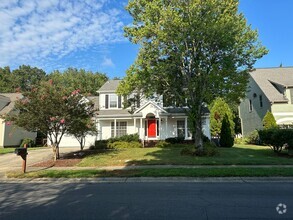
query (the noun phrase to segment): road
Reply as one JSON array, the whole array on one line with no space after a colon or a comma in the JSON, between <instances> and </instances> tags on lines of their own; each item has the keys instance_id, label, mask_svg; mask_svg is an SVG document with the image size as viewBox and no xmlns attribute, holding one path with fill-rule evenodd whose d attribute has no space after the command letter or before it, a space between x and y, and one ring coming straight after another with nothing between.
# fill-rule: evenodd
<instances>
[{"instance_id":1,"label":"road","mask_svg":"<svg viewBox=\"0 0 293 220\"><path fill-rule=\"evenodd\" d=\"M39 220L54 219L165 219L171 220L176 219L276 219L293 219L293 186L292 182L166 182L106 182L79 180L49 180L47 181L30 181L16 182L4 181L0 183L0 219L35 219ZM276 207L279 203L286 204L286 212L283 214L277 214ZM284 206L279 210L284 213Z\"/></svg>"}]
</instances>

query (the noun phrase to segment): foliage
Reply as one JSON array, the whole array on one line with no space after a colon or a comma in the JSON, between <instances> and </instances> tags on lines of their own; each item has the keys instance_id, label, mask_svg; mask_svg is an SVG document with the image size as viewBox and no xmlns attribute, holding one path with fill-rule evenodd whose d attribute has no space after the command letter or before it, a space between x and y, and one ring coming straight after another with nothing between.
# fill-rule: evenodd
<instances>
[{"instance_id":1,"label":"foliage","mask_svg":"<svg viewBox=\"0 0 293 220\"><path fill-rule=\"evenodd\" d=\"M169 137L171 138L167 138L164 140L168 143L173 144L184 143L184 137Z\"/></svg>"},{"instance_id":2,"label":"foliage","mask_svg":"<svg viewBox=\"0 0 293 220\"><path fill-rule=\"evenodd\" d=\"M0 92L16 92L16 91L20 92L29 91L31 88L36 86L40 84L40 82L44 79L46 74L43 70L36 67L31 67L28 65L22 65L17 69L16 69L11 72L10 68L8 67L0 68L0 87L1 91Z\"/></svg>"},{"instance_id":3,"label":"foliage","mask_svg":"<svg viewBox=\"0 0 293 220\"><path fill-rule=\"evenodd\" d=\"M124 135L120 137L115 137L108 139L108 142L111 143L119 141L128 142L140 142L139 136L136 132L136 134L130 134Z\"/></svg>"},{"instance_id":4,"label":"foliage","mask_svg":"<svg viewBox=\"0 0 293 220\"><path fill-rule=\"evenodd\" d=\"M98 72L94 73L90 71L86 71L83 69L69 68L64 71L65 72L54 71L48 75L47 76L47 80L51 79L62 87L66 87L72 90L72 91L75 90L79 89L82 93L87 95L91 94L95 95L97 90L108 80L108 78L105 74L101 73Z\"/></svg>"},{"instance_id":5,"label":"foliage","mask_svg":"<svg viewBox=\"0 0 293 220\"><path fill-rule=\"evenodd\" d=\"M260 144L259 132L256 130L255 130L249 134L245 139L245 142L248 144Z\"/></svg>"},{"instance_id":6,"label":"foliage","mask_svg":"<svg viewBox=\"0 0 293 220\"><path fill-rule=\"evenodd\" d=\"M180 153L181 155L198 156L203 157L201 156L210 157L217 155L219 153L216 145L212 142L205 142L204 145L203 151L202 151L198 149L193 150L195 149L188 148L186 147L182 149Z\"/></svg>"},{"instance_id":7,"label":"foliage","mask_svg":"<svg viewBox=\"0 0 293 220\"><path fill-rule=\"evenodd\" d=\"M204 103L209 103L217 96L225 96L236 103L244 95L248 78L248 72L253 69L253 64L268 51L257 41L257 32L247 25L243 14L238 13L238 1L231 0L216 1L212 0L198 1L183 1L173 0L167 1L155 0L151 1L145 0L130 0L126 8L133 18L133 23L125 28L125 33L131 42L141 46L136 61L127 71L127 75L118 88L120 94L129 94L135 91L139 91L148 96L156 93L160 95L168 96L179 102L179 106L187 106L190 125L196 146L202 149L203 144L201 135L203 108Z\"/></svg>"},{"instance_id":8,"label":"foliage","mask_svg":"<svg viewBox=\"0 0 293 220\"><path fill-rule=\"evenodd\" d=\"M220 146L223 147L232 147L234 144L234 139L232 133L229 119L227 114L225 114L224 118L223 118L221 130L220 137Z\"/></svg>"},{"instance_id":9,"label":"foliage","mask_svg":"<svg viewBox=\"0 0 293 220\"><path fill-rule=\"evenodd\" d=\"M271 146L275 153L276 152L281 152L284 146L288 145L289 149L293 149L293 129L282 129L270 128L272 129L268 129L260 130L258 131L261 142L264 144Z\"/></svg>"},{"instance_id":10,"label":"foliage","mask_svg":"<svg viewBox=\"0 0 293 220\"><path fill-rule=\"evenodd\" d=\"M155 147L159 148L163 148L171 146L169 145L171 144L163 140L161 140L157 142L155 146Z\"/></svg>"},{"instance_id":11,"label":"foliage","mask_svg":"<svg viewBox=\"0 0 293 220\"><path fill-rule=\"evenodd\" d=\"M112 149L118 149L133 148L141 148L142 146L142 144L138 142L134 141L127 142L123 141L118 141L109 143L108 144L107 148Z\"/></svg>"},{"instance_id":12,"label":"foliage","mask_svg":"<svg viewBox=\"0 0 293 220\"><path fill-rule=\"evenodd\" d=\"M94 146L90 146L90 150L101 149L107 149L108 143L108 141L106 140L97 140L96 139L95 144Z\"/></svg>"},{"instance_id":13,"label":"foliage","mask_svg":"<svg viewBox=\"0 0 293 220\"><path fill-rule=\"evenodd\" d=\"M27 146L28 147L35 147L35 141L29 138L24 138L26 139L23 139L20 145L20 147L24 147L25 143Z\"/></svg>"},{"instance_id":14,"label":"foliage","mask_svg":"<svg viewBox=\"0 0 293 220\"><path fill-rule=\"evenodd\" d=\"M59 144L64 134L71 132L71 126L75 126L76 121L90 117L92 112L92 103L89 101L85 101L84 97L80 95L78 90L73 91L55 84L51 80L47 82L43 82L37 87L33 88L29 91L24 93L24 98L15 102L15 109L20 113L7 115L5 120L14 122L17 125L29 131L38 131L48 136L50 141L53 146L54 158L59 159Z\"/></svg>"},{"instance_id":15,"label":"foliage","mask_svg":"<svg viewBox=\"0 0 293 220\"><path fill-rule=\"evenodd\" d=\"M267 111L267 112L263 119L263 125L264 129L266 129L277 128L278 126L275 119L273 115L270 111Z\"/></svg>"},{"instance_id":16,"label":"foliage","mask_svg":"<svg viewBox=\"0 0 293 220\"><path fill-rule=\"evenodd\" d=\"M225 115L226 114L227 114L230 125L230 128L233 136L235 133L235 125L234 120L235 116L234 116L233 112L229 106L223 98L217 97L212 103L210 109L210 121L211 135L216 137L220 135L222 124L223 119Z\"/></svg>"}]
</instances>

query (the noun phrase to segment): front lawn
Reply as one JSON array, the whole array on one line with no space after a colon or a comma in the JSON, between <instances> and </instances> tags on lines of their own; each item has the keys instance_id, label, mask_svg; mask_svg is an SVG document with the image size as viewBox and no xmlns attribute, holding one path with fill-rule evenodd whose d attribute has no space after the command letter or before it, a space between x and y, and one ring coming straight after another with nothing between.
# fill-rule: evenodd
<instances>
[{"instance_id":1,"label":"front lawn","mask_svg":"<svg viewBox=\"0 0 293 220\"><path fill-rule=\"evenodd\" d=\"M136 148L126 149L108 150L97 152L96 154L90 155L83 159L77 166L84 167L118 166L143 165L287 165L293 165L293 157L289 158L285 154L282 156L275 154L269 147L250 145L238 145L231 148L219 148L219 154L212 157L181 156L180 153L184 147L171 148L173 147L165 148Z\"/></svg>"}]
</instances>

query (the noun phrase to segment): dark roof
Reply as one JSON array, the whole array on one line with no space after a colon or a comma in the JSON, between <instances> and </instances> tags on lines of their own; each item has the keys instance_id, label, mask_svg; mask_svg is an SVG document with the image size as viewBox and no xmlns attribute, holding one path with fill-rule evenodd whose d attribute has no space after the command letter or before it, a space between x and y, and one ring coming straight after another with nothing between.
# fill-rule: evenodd
<instances>
[{"instance_id":1,"label":"dark roof","mask_svg":"<svg viewBox=\"0 0 293 220\"><path fill-rule=\"evenodd\" d=\"M23 98L23 95L20 93L0 93L1 99L6 101L7 102L5 106L1 109L0 108L0 112L1 116L2 114L6 114L10 112L14 109L15 101L16 101Z\"/></svg>"},{"instance_id":2,"label":"dark roof","mask_svg":"<svg viewBox=\"0 0 293 220\"><path fill-rule=\"evenodd\" d=\"M271 102L287 102L288 100L282 93L278 91L274 85L274 84L279 85L286 88L287 87L293 87L293 67L282 67L278 68L262 68L256 69L252 72L250 74L251 78L255 81L266 96Z\"/></svg>"},{"instance_id":3,"label":"dark roof","mask_svg":"<svg viewBox=\"0 0 293 220\"><path fill-rule=\"evenodd\" d=\"M98 111L98 117L102 118L107 117L120 117L118 116L123 117L123 116L126 117L136 116L132 114L131 114L128 109L124 109L110 110L106 109L108 110L102 110Z\"/></svg>"},{"instance_id":4,"label":"dark roof","mask_svg":"<svg viewBox=\"0 0 293 220\"><path fill-rule=\"evenodd\" d=\"M110 80L106 82L98 91L99 92L115 92L118 87L119 83L122 81L120 80Z\"/></svg>"},{"instance_id":5,"label":"dark roof","mask_svg":"<svg viewBox=\"0 0 293 220\"><path fill-rule=\"evenodd\" d=\"M169 108L164 108L167 112L172 114L173 112L173 114L180 113L187 113L185 112L190 110L186 108L175 107L171 107ZM210 112L208 108L206 107L202 107L203 112L201 113L205 114L209 114Z\"/></svg>"}]
</instances>

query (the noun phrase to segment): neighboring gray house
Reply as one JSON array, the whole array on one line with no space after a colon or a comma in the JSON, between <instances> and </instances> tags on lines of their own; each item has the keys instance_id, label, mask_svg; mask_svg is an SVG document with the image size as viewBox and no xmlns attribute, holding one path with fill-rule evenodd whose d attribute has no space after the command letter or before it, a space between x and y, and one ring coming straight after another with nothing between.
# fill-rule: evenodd
<instances>
[{"instance_id":1,"label":"neighboring gray house","mask_svg":"<svg viewBox=\"0 0 293 220\"><path fill-rule=\"evenodd\" d=\"M241 101L239 108L239 114L241 121L242 133L244 137L249 135L253 131L257 129L262 129L263 125L262 121L265 115L268 111L272 112L276 120L278 125L293 125L293 67L284 68L286 67L278 68L265 68L255 69L250 75L248 86L246 94L246 98Z\"/></svg>"},{"instance_id":2,"label":"neighboring gray house","mask_svg":"<svg viewBox=\"0 0 293 220\"><path fill-rule=\"evenodd\" d=\"M30 138L34 140L36 139L37 133L35 132L29 132L23 129L16 126L9 122L5 122L1 117L0 120L0 148L7 147L12 147L19 146L23 138ZM22 98L22 94L18 93L0 93L0 115L4 115L12 112L14 108L15 101Z\"/></svg>"}]
</instances>

